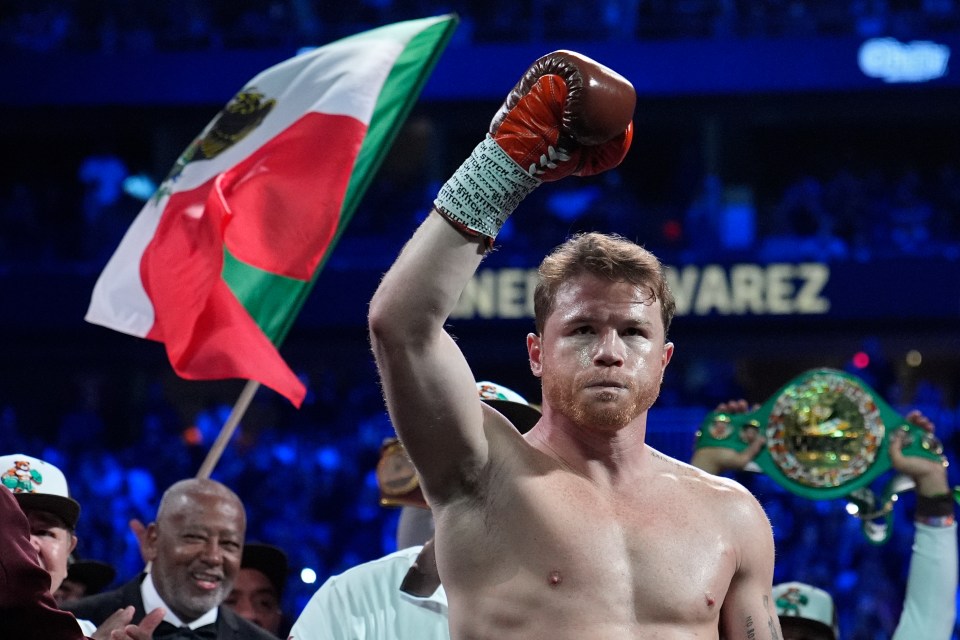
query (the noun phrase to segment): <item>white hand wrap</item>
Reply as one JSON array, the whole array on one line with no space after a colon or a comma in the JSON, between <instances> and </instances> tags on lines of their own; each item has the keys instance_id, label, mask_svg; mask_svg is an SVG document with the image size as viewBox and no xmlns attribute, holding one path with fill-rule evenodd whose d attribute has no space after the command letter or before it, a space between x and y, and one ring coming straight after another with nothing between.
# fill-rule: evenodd
<instances>
[{"instance_id":1,"label":"white hand wrap","mask_svg":"<svg viewBox=\"0 0 960 640\"><path fill-rule=\"evenodd\" d=\"M488 134L446 183L441 188L434 202L436 209L448 218L464 228L490 238L495 238L500 229L520 202L542 182L519 166Z\"/></svg>"}]
</instances>

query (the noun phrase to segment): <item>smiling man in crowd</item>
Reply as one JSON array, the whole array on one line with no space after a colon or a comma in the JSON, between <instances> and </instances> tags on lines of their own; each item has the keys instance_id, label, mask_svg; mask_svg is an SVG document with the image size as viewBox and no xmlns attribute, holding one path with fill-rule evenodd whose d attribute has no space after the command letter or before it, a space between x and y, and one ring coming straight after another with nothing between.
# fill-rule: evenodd
<instances>
[{"instance_id":1,"label":"smiling man in crowd","mask_svg":"<svg viewBox=\"0 0 960 640\"><path fill-rule=\"evenodd\" d=\"M133 606L136 610L132 621L137 622L149 612L161 607L167 610L164 620L154 633L153 638L216 640L271 640L272 636L239 616L222 604L229 593L240 569L246 523L245 509L235 493L221 483L206 479L189 479L175 483L164 493L155 522L148 525L144 550L152 569L115 590L83 599L68 606L76 615L99 623L119 607Z\"/></svg>"}]
</instances>

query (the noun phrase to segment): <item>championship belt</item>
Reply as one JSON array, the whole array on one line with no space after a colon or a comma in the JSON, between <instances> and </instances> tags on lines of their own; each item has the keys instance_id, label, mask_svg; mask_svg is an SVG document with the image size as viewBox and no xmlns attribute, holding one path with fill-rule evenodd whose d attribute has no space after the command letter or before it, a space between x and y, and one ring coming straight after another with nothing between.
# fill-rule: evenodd
<instances>
[{"instance_id":1,"label":"championship belt","mask_svg":"<svg viewBox=\"0 0 960 640\"><path fill-rule=\"evenodd\" d=\"M380 496L379 501L381 506L411 506L423 508L428 508L419 483L419 476L402 443L395 436L384 440L381 446L379 460L376 467L376 477Z\"/></svg>"},{"instance_id":2,"label":"championship belt","mask_svg":"<svg viewBox=\"0 0 960 640\"><path fill-rule=\"evenodd\" d=\"M758 434L766 439L765 446L753 460L760 469L788 491L812 500L848 498L848 511L862 520L864 533L870 541L879 544L888 540L893 506L899 493L913 488L913 480L906 475L896 474L878 496L870 487L871 483L891 468L889 440L898 430L906 433L902 448L903 454L944 461L942 444L933 434L908 422L861 379L841 371L823 368L808 371L792 379L757 409L746 413L711 412L705 419L696 435L696 447L727 447L742 452Z\"/></svg>"}]
</instances>

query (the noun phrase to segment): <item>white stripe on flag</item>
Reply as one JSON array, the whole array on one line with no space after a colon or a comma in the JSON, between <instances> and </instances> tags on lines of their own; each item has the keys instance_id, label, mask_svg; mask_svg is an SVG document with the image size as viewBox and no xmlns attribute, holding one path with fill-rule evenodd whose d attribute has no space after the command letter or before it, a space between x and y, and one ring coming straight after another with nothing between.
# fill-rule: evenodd
<instances>
[{"instance_id":1,"label":"white stripe on flag","mask_svg":"<svg viewBox=\"0 0 960 640\"><path fill-rule=\"evenodd\" d=\"M148 201L125 234L119 246L112 256L95 284L86 316L86 321L142 338L146 336L154 324L155 316L154 308L142 285L139 268L141 258L148 244L154 235L168 198L164 197L159 203Z\"/></svg>"}]
</instances>

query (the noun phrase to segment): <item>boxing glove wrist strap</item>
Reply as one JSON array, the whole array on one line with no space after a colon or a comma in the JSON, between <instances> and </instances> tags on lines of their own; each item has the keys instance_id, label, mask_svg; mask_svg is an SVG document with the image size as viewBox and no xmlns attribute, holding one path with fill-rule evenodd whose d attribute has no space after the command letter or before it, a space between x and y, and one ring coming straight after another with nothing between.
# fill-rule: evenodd
<instances>
[{"instance_id":1,"label":"boxing glove wrist strap","mask_svg":"<svg viewBox=\"0 0 960 640\"><path fill-rule=\"evenodd\" d=\"M435 208L459 227L471 235L481 235L493 239L518 204L543 181L525 171L488 135L441 188L434 202Z\"/></svg>"}]
</instances>

